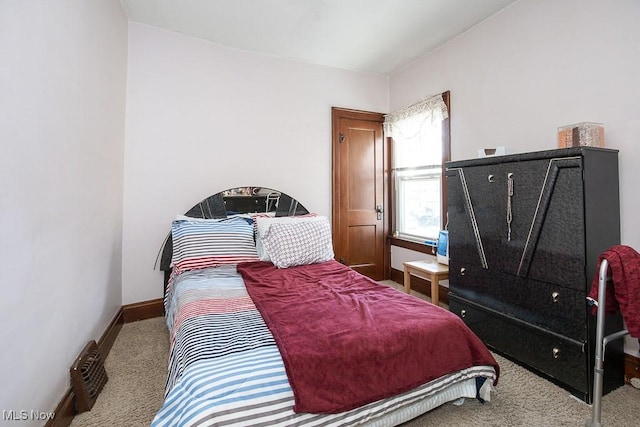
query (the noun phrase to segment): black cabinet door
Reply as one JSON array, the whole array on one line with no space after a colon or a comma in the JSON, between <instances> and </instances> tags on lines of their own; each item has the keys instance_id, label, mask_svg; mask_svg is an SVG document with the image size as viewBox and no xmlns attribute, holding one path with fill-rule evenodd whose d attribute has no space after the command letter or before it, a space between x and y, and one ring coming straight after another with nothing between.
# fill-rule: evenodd
<instances>
[{"instance_id":1,"label":"black cabinet door","mask_svg":"<svg viewBox=\"0 0 640 427\"><path fill-rule=\"evenodd\" d=\"M549 164L549 160L533 160L524 162L516 162L457 168L447 170L450 246L450 256L456 264L472 266L479 265L486 269L517 275L521 266L524 250L530 236L531 225L536 213L540 194L545 183L545 179Z\"/></svg>"},{"instance_id":2,"label":"black cabinet door","mask_svg":"<svg viewBox=\"0 0 640 427\"><path fill-rule=\"evenodd\" d=\"M497 242L493 244L485 239L487 229L494 228L492 235L497 234L498 218L494 213L505 208L495 192L487 192L486 188L490 186L489 180L493 177L498 166L493 165L471 168L458 168L447 171L448 226L449 234L449 253L450 267L468 268L472 267L487 268L487 260L484 246L496 246ZM481 221L484 232L481 236L477 216L496 220L489 224L485 221ZM481 192L483 197L477 198ZM467 183L471 182L471 189Z\"/></svg>"},{"instance_id":3,"label":"black cabinet door","mask_svg":"<svg viewBox=\"0 0 640 427\"><path fill-rule=\"evenodd\" d=\"M458 168L447 170L449 212L450 256L452 268L466 268L478 266L489 270L561 285L576 289L584 289L584 225L582 175L582 163L580 157L545 159Z\"/></svg>"},{"instance_id":4,"label":"black cabinet door","mask_svg":"<svg viewBox=\"0 0 640 427\"><path fill-rule=\"evenodd\" d=\"M538 206L530 227L529 237L523 251L522 261L518 271L519 276L556 284L580 291L586 291L585 252L585 231L583 177L582 158L567 158L565 159L552 159L549 163L549 167L544 186L540 189Z\"/></svg>"}]
</instances>

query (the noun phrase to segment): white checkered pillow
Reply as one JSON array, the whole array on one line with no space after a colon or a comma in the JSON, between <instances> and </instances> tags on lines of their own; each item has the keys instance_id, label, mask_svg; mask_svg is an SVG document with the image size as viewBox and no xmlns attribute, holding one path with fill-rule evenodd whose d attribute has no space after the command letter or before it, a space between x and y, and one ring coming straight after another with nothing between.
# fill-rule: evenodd
<instances>
[{"instance_id":1,"label":"white checkered pillow","mask_svg":"<svg viewBox=\"0 0 640 427\"><path fill-rule=\"evenodd\" d=\"M272 262L276 267L281 268L318 263L331 260L334 256L329 222L326 217L316 217L316 221L309 221L290 223L277 223L271 224L262 237L262 242L269 254Z\"/></svg>"},{"instance_id":2,"label":"white checkered pillow","mask_svg":"<svg viewBox=\"0 0 640 427\"><path fill-rule=\"evenodd\" d=\"M267 214L257 214L253 216L254 222L254 228L256 239L256 247L259 259L263 261L271 261L270 255L268 251L264 246L262 242L264 237L264 235L271 225L277 223L295 223L309 221L314 221L318 218L324 218L326 221L326 217L320 217L314 213L294 216L275 217Z\"/></svg>"}]
</instances>

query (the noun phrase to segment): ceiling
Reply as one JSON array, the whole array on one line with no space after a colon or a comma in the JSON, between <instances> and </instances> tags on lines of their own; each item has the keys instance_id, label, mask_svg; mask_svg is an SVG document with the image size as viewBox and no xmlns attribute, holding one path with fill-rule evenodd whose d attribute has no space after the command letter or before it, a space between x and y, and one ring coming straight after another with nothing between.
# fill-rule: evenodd
<instances>
[{"instance_id":1,"label":"ceiling","mask_svg":"<svg viewBox=\"0 0 640 427\"><path fill-rule=\"evenodd\" d=\"M121 0L129 20L174 31L207 40L226 47L327 66L385 76L393 74L517 0Z\"/></svg>"}]
</instances>

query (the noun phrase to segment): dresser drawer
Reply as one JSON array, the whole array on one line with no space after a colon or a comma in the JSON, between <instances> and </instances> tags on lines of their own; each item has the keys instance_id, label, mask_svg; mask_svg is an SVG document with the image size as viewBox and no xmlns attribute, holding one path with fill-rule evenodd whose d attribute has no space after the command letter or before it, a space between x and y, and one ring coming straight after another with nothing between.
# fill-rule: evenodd
<instances>
[{"instance_id":1,"label":"dresser drawer","mask_svg":"<svg viewBox=\"0 0 640 427\"><path fill-rule=\"evenodd\" d=\"M585 347L584 342L573 340L544 330L511 317L495 311L481 307L450 292L449 297L450 310L462 318L472 331L477 335L489 346L494 348L525 365L565 384L574 393L585 399L589 394L589 383L587 363L587 356L584 351Z\"/></svg>"},{"instance_id":2,"label":"dresser drawer","mask_svg":"<svg viewBox=\"0 0 640 427\"><path fill-rule=\"evenodd\" d=\"M529 323L578 341L586 341L588 332L586 323L587 307L586 292L562 287L557 285L528 279L475 267L462 267L452 264L449 271L449 285L450 291L458 296L475 302L482 306L492 309L508 316L520 319L525 323Z\"/></svg>"}]
</instances>

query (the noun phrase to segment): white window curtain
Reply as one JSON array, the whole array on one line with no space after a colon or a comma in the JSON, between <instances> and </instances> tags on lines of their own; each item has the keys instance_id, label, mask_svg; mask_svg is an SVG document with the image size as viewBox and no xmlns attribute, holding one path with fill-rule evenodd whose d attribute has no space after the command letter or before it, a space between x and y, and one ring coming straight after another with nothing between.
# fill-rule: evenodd
<instances>
[{"instance_id":1,"label":"white window curtain","mask_svg":"<svg viewBox=\"0 0 640 427\"><path fill-rule=\"evenodd\" d=\"M385 116L384 129L386 136L394 138L399 137L410 138L419 133L422 126L426 124L431 125L436 122L440 122L448 117L447 107L443 99L442 94L438 94L419 101L405 108L396 111Z\"/></svg>"},{"instance_id":2,"label":"white window curtain","mask_svg":"<svg viewBox=\"0 0 640 427\"><path fill-rule=\"evenodd\" d=\"M442 161L442 147L440 141L440 123L448 117L448 110L441 93L419 101L403 109L396 111L385 116L384 126L385 136L394 138L394 168L419 167L429 165L439 165Z\"/></svg>"},{"instance_id":3,"label":"white window curtain","mask_svg":"<svg viewBox=\"0 0 640 427\"><path fill-rule=\"evenodd\" d=\"M394 235L403 238L424 243L425 238L435 238L443 225L441 215L442 197L441 190L442 182L441 178L443 157L442 132L442 121L448 117L448 110L441 94L424 99L402 109L385 116L384 127L385 135L393 138L393 158L392 173L395 191L395 214Z\"/></svg>"}]
</instances>

